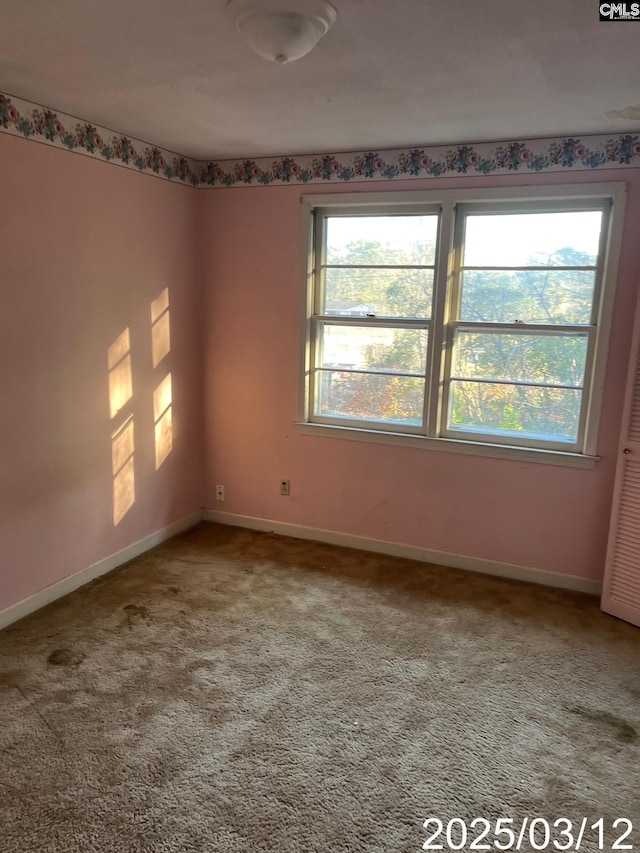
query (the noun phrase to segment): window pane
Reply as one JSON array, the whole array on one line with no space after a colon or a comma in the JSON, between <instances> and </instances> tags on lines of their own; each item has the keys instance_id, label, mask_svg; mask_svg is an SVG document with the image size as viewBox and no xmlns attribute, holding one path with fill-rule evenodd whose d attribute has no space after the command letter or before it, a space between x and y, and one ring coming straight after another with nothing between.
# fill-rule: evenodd
<instances>
[{"instance_id":1,"label":"window pane","mask_svg":"<svg viewBox=\"0 0 640 853\"><path fill-rule=\"evenodd\" d=\"M318 371L316 375L318 386L317 414L335 418L359 419L400 425L421 426L424 395L424 379L409 377L399 377L370 374L363 374L335 371Z\"/></svg>"},{"instance_id":2,"label":"window pane","mask_svg":"<svg viewBox=\"0 0 640 853\"><path fill-rule=\"evenodd\" d=\"M601 211L510 214L471 214L466 217L464 266L524 266L531 265L554 266L574 266L595 265L598 252L602 215Z\"/></svg>"},{"instance_id":3,"label":"window pane","mask_svg":"<svg viewBox=\"0 0 640 853\"><path fill-rule=\"evenodd\" d=\"M594 271L566 270L551 269L542 271L517 271L513 270L485 271L466 270L463 274L460 314L460 320L484 322L513 322L517 320L527 323L577 325L590 323L595 277Z\"/></svg>"},{"instance_id":4,"label":"window pane","mask_svg":"<svg viewBox=\"0 0 640 853\"><path fill-rule=\"evenodd\" d=\"M488 323L512 323L519 319L524 323L532 323L571 325L588 325L591 321L591 307L595 277L595 272L583 270L510 270L487 271L483 270L466 270L463 275L460 319Z\"/></svg>"},{"instance_id":5,"label":"window pane","mask_svg":"<svg viewBox=\"0 0 640 853\"><path fill-rule=\"evenodd\" d=\"M407 264L433 265L435 260L435 248L437 236L438 215L410 215L378 216L374 215L360 216L330 217L326 218L326 264L390 265Z\"/></svg>"},{"instance_id":6,"label":"window pane","mask_svg":"<svg viewBox=\"0 0 640 853\"><path fill-rule=\"evenodd\" d=\"M324 313L339 316L363 316L370 314L381 316L414 318L431 316L433 292L433 271L429 269L343 269L327 268L325 275L325 298Z\"/></svg>"},{"instance_id":7,"label":"window pane","mask_svg":"<svg viewBox=\"0 0 640 853\"><path fill-rule=\"evenodd\" d=\"M583 386L587 351L587 334L567 335L533 335L525 333L478 333L459 330L456 337L453 375L462 378L474 378L576 386Z\"/></svg>"},{"instance_id":8,"label":"window pane","mask_svg":"<svg viewBox=\"0 0 640 853\"><path fill-rule=\"evenodd\" d=\"M322 343L320 364L324 367L336 367L344 369L391 371L424 374L426 366L428 331L421 329L397 329L380 326L376 327L358 327L343 325L324 324L321 328Z\"/></svg>"},{"instance_id":9,"label":"window pane","mask_svg":"<svg viewBox=\"0 0 640 853\"><path fill-rule=\"evenodd\" d=\"M459 381L451 381L450 411L448 428L487 433L494 436L529 438L543 441L576 442L582 391L542 388Z\"/></svg>"}]
</instances>

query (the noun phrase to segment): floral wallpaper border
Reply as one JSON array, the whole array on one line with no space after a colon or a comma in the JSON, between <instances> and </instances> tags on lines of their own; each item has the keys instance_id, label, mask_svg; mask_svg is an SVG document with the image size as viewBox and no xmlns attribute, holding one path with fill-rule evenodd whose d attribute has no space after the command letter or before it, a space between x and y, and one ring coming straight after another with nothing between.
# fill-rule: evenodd
<instances>
[{"instance_id":1,"label":"floral wallpaper border","mask_svg":"<svg viewBox=\"0 0 640 853\"><path fill-rule=\"evenodd\" d=\"M274 158L210 161L198 161L12 96L0 93L0 131L38 141L169 180L197 187L334 183L343 184L352 181L368 181L562 171L608 168L640 167L640 132L445 146L431 146L375 151Z\"/></svg>"},{"instance_id":2,"label":"floral wallpaper border","mask_svg":"<svg viewBox=\"0 0 640 853\"><path fill-rule=\"evenodd\" d=\"M45 143L142 172L153 174L163 178L197 186L199 164L195 161L144 142L112 131L12 96L0 93L0 131Z\"/></svg>"}]
</instances>

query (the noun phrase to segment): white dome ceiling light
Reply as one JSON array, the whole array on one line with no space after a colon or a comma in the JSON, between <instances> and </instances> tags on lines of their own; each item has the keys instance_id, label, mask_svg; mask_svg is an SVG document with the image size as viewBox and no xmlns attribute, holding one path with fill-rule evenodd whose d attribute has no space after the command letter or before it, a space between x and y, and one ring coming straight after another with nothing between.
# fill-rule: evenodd
<instances>
[{"instance_id":1,"label":"white dome ceiling light","mask_svg":"<svg viewBox=\"0 0 640 853\"><path fill-rule=\"evenodd\" d=\"M235 22L237 28L253 51L263 58L282 64L299 59L309 53L326 33L337 18L336 9L326 0L228 0L225 9L227 13Z\"/></svg>"}]
</instances>

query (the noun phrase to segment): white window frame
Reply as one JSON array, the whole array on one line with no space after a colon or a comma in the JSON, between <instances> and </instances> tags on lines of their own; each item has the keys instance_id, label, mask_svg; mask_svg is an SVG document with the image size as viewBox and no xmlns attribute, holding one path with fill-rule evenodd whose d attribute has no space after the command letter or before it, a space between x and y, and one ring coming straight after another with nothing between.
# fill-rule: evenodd
<instances>
[{"instance_id":1,"label":"white window frame","mask_svg":"<svg viewBox=\"0 0 640 853\"><path fill-rule=\"evenodd\" d=\"M387 444L587 468L593 468L597 460L597 441L627 189L626 183L596 183L563 186L414 191L371 193L310 194L301 198L303 251L302 262L306 297L303 301L300 359L301 371L297 420L298 431L303 434ZM479 331L479 324L459 321L455 312L459 295L460 249L465 213L502 213L591 209L597 204L603 207L603 224L591 325L579 328L588 335L588 352L578 439L574 447L565 443L539 442L532 448L525 439L497 436L486 433L447 429L443 412L447 404L451 346L456 329L472 326ZM314 335L317 324L322 322L318 269L323 260L322 231L316 227L316 216L367 214L377 215L434 213L441 213L435 262L432 318L428 321L376 320L374 325L429 327L429 345L423 427L416 428L316 416L311 410ZM495 328L503 324L507 332L559 331L565 327L490 323L480 325ZM367 325L367 317L352 318L355 325Z\"/></svg>"}]
</instances>

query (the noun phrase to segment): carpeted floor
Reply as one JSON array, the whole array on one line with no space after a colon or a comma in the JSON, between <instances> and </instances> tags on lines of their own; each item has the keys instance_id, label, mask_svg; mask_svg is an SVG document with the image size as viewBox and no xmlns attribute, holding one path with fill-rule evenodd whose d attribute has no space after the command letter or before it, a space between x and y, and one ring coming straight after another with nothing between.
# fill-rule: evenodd
<instances>
[{"instance_id":1,"label":"carpeted floor","mask_svg":"<svg viewBox=\"0 0 640 853\"><path fill-rule=\"evenodd\" d=\"M0 633L0 852L5 853L97 853L205 851L213 853L414 853L428 837L422 822L431 815L442 820L514 817L517 829L524 817L604 819L606 851L625 827L612 831L612 820L626 816L636 824L629 840L640 851L640 631L601 613L595 598L218 525L202 525ZM580 850L599 850L597 837L586 832ZM521 850L533 850L525 834Z\"/></svg>"}]
</instances>

